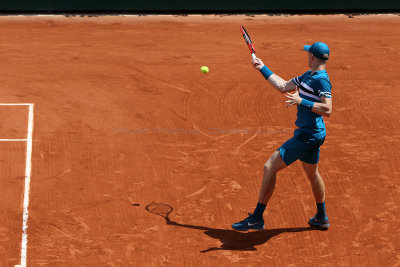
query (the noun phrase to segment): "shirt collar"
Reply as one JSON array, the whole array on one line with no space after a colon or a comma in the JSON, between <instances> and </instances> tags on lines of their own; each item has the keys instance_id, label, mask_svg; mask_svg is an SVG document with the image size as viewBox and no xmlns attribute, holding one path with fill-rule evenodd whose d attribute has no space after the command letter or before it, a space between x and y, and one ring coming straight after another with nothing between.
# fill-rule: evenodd
<instances>
[{"instance_id":1,"label":"shirt collar","mask_svg":"<svg viewBox=\"0 0 400 267\"><path fill-rule=\"evenodd\" d=\"M325 73L323 72L327 73L326 72L325 68L324 70L317 71L310 75L313 76L320 73ZM311 69L310 72L311 74Z\"/></svg>"}]
</instances>

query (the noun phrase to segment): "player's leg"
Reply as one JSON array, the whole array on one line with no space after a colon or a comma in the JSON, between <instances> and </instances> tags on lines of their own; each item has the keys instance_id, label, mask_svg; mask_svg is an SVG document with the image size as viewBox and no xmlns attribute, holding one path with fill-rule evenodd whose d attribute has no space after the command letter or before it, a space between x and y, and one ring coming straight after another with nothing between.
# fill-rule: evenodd
<instances>
[{"instance_id":1,"label":"player's leg","mask_svg":"<svg viewBox=\"0 0 400 267\"><path fill-rule=\"evenodd\" d=\"M325 202L325 187L324 182L318 170L318 163L314 164L310 164L302 161L303 168L306 175L311 184L313 193L316 203L320 203Z\"/></svg>"},{"instance_id":2,"label":"player's leg","mask_svg":"<svg viewBox=\"0 0 400 267\"><path fill-rule=\"evenodd\" d=\"M325 185L323 179L318 170L318 163L309 163L302 161L303 168L309 181L311 185L314 197L317 207L317 211L316 215L309 220L309 224L315 226L327 229L330 226L325 207Z\"/></svg>"},{"instance_id":3,"label":"player's leg","mask_svg":"<svg viewBox=\"0 0 400 267\"><path fill-rule=\"evenodd\" d=\"M260 230L264 228L263 214L267 204L273 193L275 187L276 179L276 173L287 166L281 157L279 150L275 151L264 165L264 172L262 184L260 191L259 196L258 202L256 207L254 213L250 213L248 217L241 221L232 225L232 228L239 231L246 231L251 229L256 230Z\"/></svg>"},{"instance_id":4,"label":"player's leg","mask_svg":"<svg viewBox=\"0 0 400 267\"><path fill-rule=\"evenodd\" d=\"M264 170L263 179L259 195L258 202L262 204L267 205L274 191L276 182L276 173L287 166L286 164L281 157L279 149L272 154L272 155L264 165Z\"/></svg>"},{"instance_id":5,"label":"player's leg","mask_svg":"<svg viewBox=\"0 0 400 267\"><path fill-rule=\"evenodd\" d=\"M288 140L276 151L272 155L264 165L264 172L262 184L259 195L258 204L265 205L269 202L274 190L276 181L276 173L280 170L288 166L300 158L303 153L307 146L303 143L296 137L292 137L292 138ZM257 207L255 213L257 216Z\"/></svg>"}]
</instances>

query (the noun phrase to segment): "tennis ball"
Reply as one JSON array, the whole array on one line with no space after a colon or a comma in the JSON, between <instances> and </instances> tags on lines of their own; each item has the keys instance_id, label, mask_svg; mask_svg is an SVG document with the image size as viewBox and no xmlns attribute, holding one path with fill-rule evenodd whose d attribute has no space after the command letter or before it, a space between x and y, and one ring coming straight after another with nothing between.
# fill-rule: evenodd
<instances>
[{"instance_id":1,"label":"tennis ball","mask_svg":"<svg viewBox=\"0 0 400 267\"><path fill-rule=\"evenodd\" d=\"M201 72L206 74L207 73L209 72L209 68L206 66L202 66L201 68Z\"/></svg>"}]
</instances>

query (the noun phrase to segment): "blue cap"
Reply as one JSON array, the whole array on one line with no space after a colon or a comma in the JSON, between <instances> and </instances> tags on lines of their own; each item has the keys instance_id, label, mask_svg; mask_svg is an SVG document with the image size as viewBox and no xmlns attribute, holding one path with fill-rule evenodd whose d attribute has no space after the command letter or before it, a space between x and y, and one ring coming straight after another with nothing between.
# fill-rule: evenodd
<instances>
[{"instance_id":1,"label":"blue cap","mask_svg":"<svg viewBox=\"0 0 400 267\"><path fill-rule=\"evenodd\" d=\"M329 58L330 51L328 47L325 43L319 42L317 42L311 45L306 45L304 46L304 50L309 52L315 56L316 57L323 60L328 60Z\"/></svg>"}]
</instances>

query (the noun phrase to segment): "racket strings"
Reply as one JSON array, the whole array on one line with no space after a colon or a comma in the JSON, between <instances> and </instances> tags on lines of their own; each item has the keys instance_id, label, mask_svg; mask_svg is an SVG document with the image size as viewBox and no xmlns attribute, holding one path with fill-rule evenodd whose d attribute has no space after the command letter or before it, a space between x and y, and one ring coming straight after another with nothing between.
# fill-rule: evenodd
<instances>
[{"instance_id":1,"label":"racket strings","mask_svg":"<svg viewBox=\"0 0 400 267\"><path fill-rule=\"evenodd\" d=\"M169 214L172 210L172 207L166 204L158 203L153 203L146 206L146 210L152 213L159 215L165 215Z\"/></svg>"}]
</instances>

